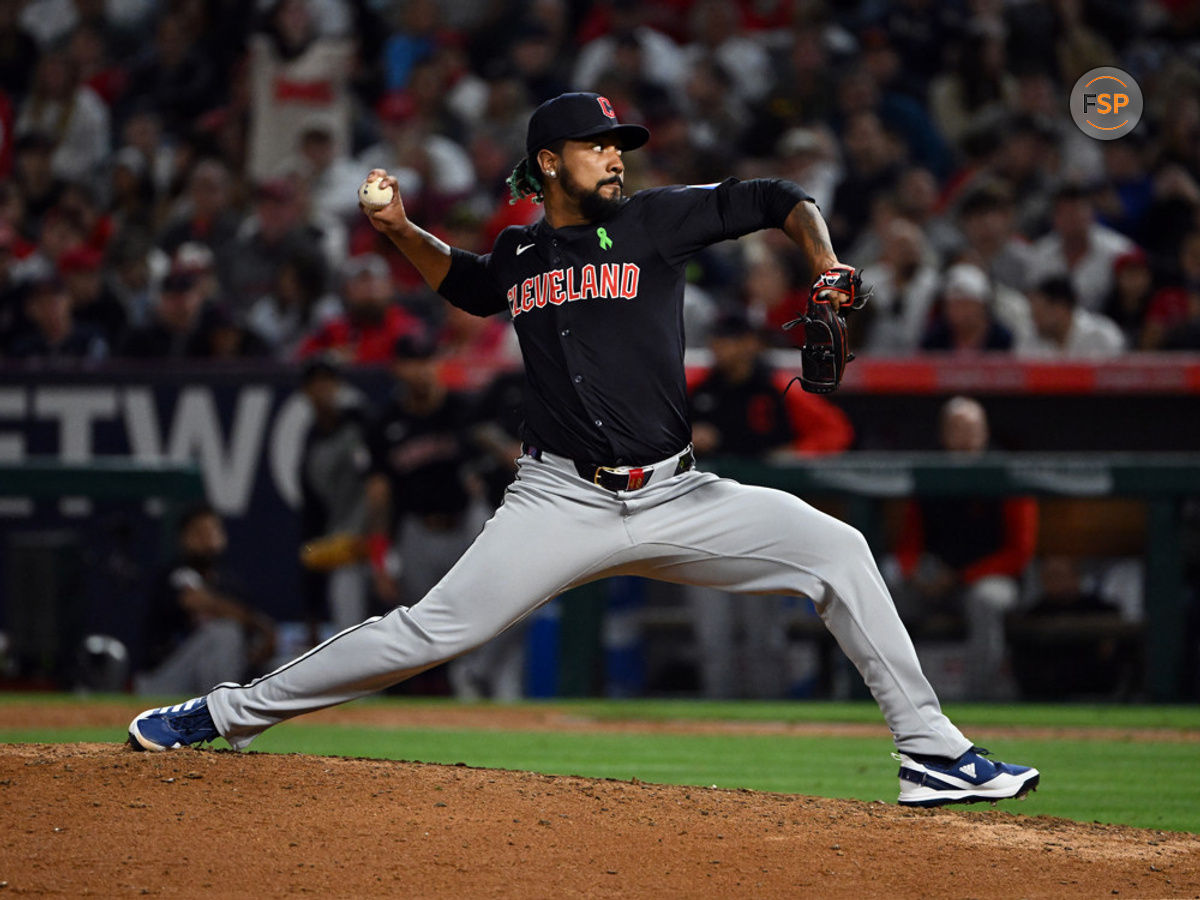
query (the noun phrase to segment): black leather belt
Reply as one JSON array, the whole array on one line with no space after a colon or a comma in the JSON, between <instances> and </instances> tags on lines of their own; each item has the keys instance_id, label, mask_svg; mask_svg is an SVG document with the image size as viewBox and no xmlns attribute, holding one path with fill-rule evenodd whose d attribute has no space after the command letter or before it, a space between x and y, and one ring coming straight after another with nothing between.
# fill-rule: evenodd
<instances>
[{"instance_id":1,"label":"black leather belt","mask_svg":"<svg viewBox=\"0 0 1200 900\"><path fill-rule=\"evenodd\" d=\"M656 467L622 467L620 469L575 461L574 466L581 477L610 491L635 491L647 485ZM694 454L690 446L678 459L673 475L678 475L691 469L695 461Z\"/></svg>"},{"instance_id":2,"label":"black leather belt","mask_svg":"<svg viewBox=\"0 0 1200 900\"><path fill-rule=\"evenodd\" d=\"M580 477L609 491L635 491L647 485L657 467L613 467L578 461L571 461ZM672 476L689 471L695 464L695 456L691 446L678 457ZM541 459L541 451L534 447L526 445L523 452L535 459Z\"/></svg>"}]
</instances>

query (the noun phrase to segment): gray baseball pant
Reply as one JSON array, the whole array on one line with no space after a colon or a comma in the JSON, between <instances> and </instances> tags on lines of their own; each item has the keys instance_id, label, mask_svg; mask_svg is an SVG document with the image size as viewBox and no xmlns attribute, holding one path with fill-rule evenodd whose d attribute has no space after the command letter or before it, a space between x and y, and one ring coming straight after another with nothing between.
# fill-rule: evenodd
<instances>
[{"instance_id":1,"label":"gray baseball pant","mask_svg":"<svg viewBox=\"0 0 1200 900\"><path fill-rule=\"evenodd\" d=\"M808 596L873 693L900 751L949 757L959 757L971 744L942 712L863 536L858 531L783 491L741 484L696 470L674 475L676 456L655 466L645 488L616 494L582 479L568 459L544 453L539 460L524 456L503 504L457 563L422 600L346 630L275 671L244 685L220 684L207 697L217 730L236 748L243 749L261 732L280 721L374 693L483 644L562 592L593 580L614 575L637 575L676 583L705 585L740 593L778 593Z\"/></svg>"}]
</instances>

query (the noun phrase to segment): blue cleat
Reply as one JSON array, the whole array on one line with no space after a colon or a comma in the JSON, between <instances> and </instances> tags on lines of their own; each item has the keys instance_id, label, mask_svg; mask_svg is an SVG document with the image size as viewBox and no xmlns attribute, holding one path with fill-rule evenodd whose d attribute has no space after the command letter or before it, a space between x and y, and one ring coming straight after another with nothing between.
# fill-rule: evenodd
<instances>
[{"instance_id":1,"label":"blue cleat","mask_svg":"<svg viewBox=\"0 0 1200 900\"><path fill-rule=\"evenodd\" d=\"M130 722L128 743L135 750L163 751L215 740L220 735L208 710L206 697L192 699L177 705L152 709L142 712Z\"/></svg>"},{"instance_id":2,"label":"blue cleat","mask_svg":"<svg viewBox=\"0 0 1200 900\"><path fill-rule=\"evenodd\" d=\"M995 762L987 758L988 750L973 746L956 760L950 760L899 753L892 755L902 763L899 770L900 785L899 804L908 806L933 807L949 804L988 801L1023 797L1038 786L1041 773L1031 767Z\"/></svg>"}]
</instances>

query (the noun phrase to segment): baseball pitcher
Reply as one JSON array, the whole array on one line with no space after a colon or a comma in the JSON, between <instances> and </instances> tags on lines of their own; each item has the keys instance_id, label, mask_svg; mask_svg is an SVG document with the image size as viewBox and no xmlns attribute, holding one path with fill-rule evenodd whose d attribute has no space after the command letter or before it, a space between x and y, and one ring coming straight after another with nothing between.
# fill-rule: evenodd
<instances>
[{"instance_id":1,"label":"baseball pitcher","mask_svg":"<svg viewBox=\"0 0 1200 900\"><path fill-rule=\"evenodd\" d=\"M803 388L821 393L836 388L849 355L841 313L862 303L859 277L835 256L824 221L808 195L794 184L770 178L661 188L625 195L623 155L649 140L646 128L621 122L605 96L570 92L541 104L528 123L526 154L509 180L514 194L543 201L546 215L534 225L507 228L484 256L450 247L409 220L394 178L373 169L365 196L390 198L365 214L448 302L478 316L508 311L519 339L526 373L524 450L504 502L454 567L419 602L350 628L275 671L245 685L222 683L205 696L140 714L129 727L133 747L159 751L223 737L239 750L276 722L373 693L479 646L571 587L613 575L635 575L735 592L808 595L878 702L898 749L901 804L926 806L1023 796L1039 783L1036 769L992 761L944 716L862 534L786 492L736 483L699 469L691 447L684 372L683 293L686 261L702 247L761 229L781 228L809 259L813 285L807 307L793 324L804 326Z\"/></svg>"}]
</instances>

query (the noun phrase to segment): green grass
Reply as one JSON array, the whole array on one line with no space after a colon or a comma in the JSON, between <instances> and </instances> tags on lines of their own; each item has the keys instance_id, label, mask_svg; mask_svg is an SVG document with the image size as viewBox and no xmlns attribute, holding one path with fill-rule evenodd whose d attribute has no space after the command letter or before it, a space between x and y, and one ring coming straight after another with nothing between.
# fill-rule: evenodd
<instances>
[{"instance_id":1,"label":"green grass","mask_svg":"<svg viewBox=\"0 0 1200 900\"><path fill-rule=\"evenodd\" d=\"M254 750L416 760L563 774L762 790L894 802L898 788L888 738L793 735L644 734L375 728L308 724L302 718L267 732L254 745ZM1086 737L1086 728L1200 730L1200 707L1133 706L963 705L949 706L948 713L970 736L995 750L1000 759L1035 764L1043 774L1043 787L1026 801L1000 807L1025 815L1046 815L1200 833L1200 744L1192 741ZM691 701L571 701L552 705L562 713L606 719L691 719L880 724L878 709L870 703L714 703ZM0 730L0 741L111 741L121 738L110 729ZM1058 738L1008 737L988 732L1014 727L1084 729L1084 735ZM383 698L362 705L447 706L453 702Z\"/></svg>"}]
</instances>

